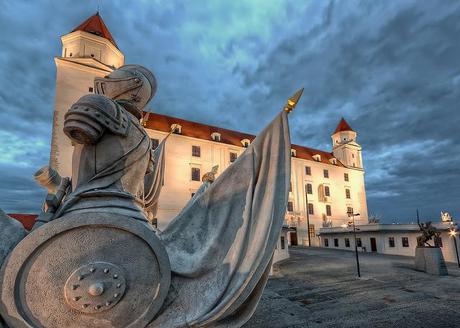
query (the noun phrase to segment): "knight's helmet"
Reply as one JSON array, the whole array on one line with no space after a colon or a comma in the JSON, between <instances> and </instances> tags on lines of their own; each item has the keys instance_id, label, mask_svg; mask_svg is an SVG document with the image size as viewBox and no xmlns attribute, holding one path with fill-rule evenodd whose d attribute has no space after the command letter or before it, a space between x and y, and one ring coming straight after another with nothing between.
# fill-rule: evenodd
<instances>
[{"instance_id":1,"label":"knight's helmet","mask_svg":"<svg viewBox=\"0 0 460 328\"><path fill-rule=\"evenodd\" d=\"M126 109L138 118L141 119L144 108L153 97L155 95L157 88L157 83L154 74L144 67L139 65L124 65L102 78L95 78L95 91L97 94L101 94L124 104Z\"/></svg>"}]
</instances>

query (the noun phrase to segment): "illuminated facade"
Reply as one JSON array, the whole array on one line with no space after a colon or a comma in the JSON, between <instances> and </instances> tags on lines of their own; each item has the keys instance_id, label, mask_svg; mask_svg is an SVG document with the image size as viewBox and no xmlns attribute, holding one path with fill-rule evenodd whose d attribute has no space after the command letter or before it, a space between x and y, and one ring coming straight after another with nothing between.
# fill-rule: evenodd
<instances>
[{"instance_id":1,"label":"illuminated facade","mask_svg":"<svg viewBox=\"0 0 460 328\"><path fill-rule=\"evenodd\" d=\"M286 225L292 228L279 242L278 248L283 250L283 243L308 245L308 220L310 224L311 245L319 245L318 230L325 226L340 226L348 221L347 212L351 210L361 215L357 219L357 224L367 223L367 209L361 149L356 139L356 134L343 118L332 135L332 152L322 151L296 145L292 145L292 170L291 189L286 217ZM252 135L153 113L145 116L143 124L154 143L159 143L170 131L172 126L176 125L176 132L169 137L166 146L166 162L165 183L162 190L157 218L159 229L163 228L177 215L201 184L201 176L214 166L219 164L219 173L226 169L245 149L256 136ZM73 148L62 130L64 115L68 108L83 95L93 92L93 79L98 76L105 76L114 69L124 64L124 56L117 46L100 16L96 14L84 22L70 33L61 38L63 46L62 56L55 58L57 68L56 95L50 164L63 176L71 176L71 158Z\"/></svg>"},{"instance_id":2,"label":"illuminated facade","mask_svg":"<svg viewBox=\"0 0 460 328\"><path fill-rule=\"evenodd\" d=\"M296 145L292 145L291 191L289 195L288 211L285 218L288 226L292 228L288 235L288 243L308 245L307 218L307 208L312 245L320 246L318 234L320 227L339 226L348 222L348 211L361 214L356 219L357 224L367 223L367 209L361 151L361 147L356 142L356 131L355 133L343 118L332 135L333 152L326 152ZM158 217L158 225L161 230L184 206L201 184L201 176L215 165L219 165L219 172L225 170L245 149L256 136L154 113L149 113L143 124L154 143L159 143L169 132L174 125L177 129L169 138L166 145L166 169L165 182L160 198Z\"/></svg>"}]
</instances>

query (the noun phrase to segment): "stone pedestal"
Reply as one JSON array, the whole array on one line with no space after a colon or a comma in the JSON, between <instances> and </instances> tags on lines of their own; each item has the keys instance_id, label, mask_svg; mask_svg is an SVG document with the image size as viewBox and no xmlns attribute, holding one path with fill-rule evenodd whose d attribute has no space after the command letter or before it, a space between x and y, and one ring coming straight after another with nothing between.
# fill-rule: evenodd
<instances>
[{"instance_id":1,"label":"stone pedestal","mask_svg":"<svg viewBox=\"0 0 460 328\"><path fill-rule=\"evenodd\" d=\"M435 275L443 276L448 275L447 267L446 266L441 249L438 247L417 247L415 254L415 266L416 270L423 271Z\"/></svg>"}]
</instances>

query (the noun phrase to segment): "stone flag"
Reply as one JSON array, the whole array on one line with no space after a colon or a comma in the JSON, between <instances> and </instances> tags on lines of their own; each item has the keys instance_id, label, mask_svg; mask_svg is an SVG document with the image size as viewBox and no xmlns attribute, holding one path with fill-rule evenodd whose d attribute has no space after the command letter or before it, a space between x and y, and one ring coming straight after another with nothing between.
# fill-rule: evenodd
<instances>
[{"instance_id":1,"label":"stone flag","mask_svg":"<svg viewBox=\"0 0 460 328\"><path fill-rule=\"evenodd\" d=\"M144 184L145 188L144 195L144 205L150 221L155 218L158 210L158 206L161 189L164 184L165 162L165 152L166 142L170 134L168 134L157 147L156 149L152 151L152 163L153 163L151 171L144 178L145 182Z\"/></svg>"},{"instance_id":2,"label":"stone flag","mask_svg":"<svg viewBox=\"0 0 460 328\"><path fill-rule=\"evenodd\" d=\"M159 236L165 245L171 263L172 275L171 288L175 293L170 292L166 301L169 305L149 327L210 326L214 327L241 326L248 320L254 311L267 280L273 252L282 228L288 195L290 180L291 149L287 113L283 110L252 143L240 157L217 178L213 184L202 185L207 189L199 193L169 225Z\"/></svg>"}]
</instances>

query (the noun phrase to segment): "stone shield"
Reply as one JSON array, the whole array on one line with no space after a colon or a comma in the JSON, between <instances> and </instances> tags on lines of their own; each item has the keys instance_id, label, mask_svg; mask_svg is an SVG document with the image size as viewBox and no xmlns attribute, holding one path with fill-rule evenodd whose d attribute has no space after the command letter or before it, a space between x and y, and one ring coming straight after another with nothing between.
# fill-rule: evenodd
<instances>
[{"instance_id":1,"label":"stone shield","mask_svg":"<svg viewBox=\"0 0 460 328\"><path fill-rule=\"evenodd\" d=\"M163 304L169 289L171 276L169 260L166 251L152 229L145 223L123 216L105 213L84 213L79 215L70 214L44 225L30 234L18 244L4 264L0 273L0 313L9 326L17 328L28 327L65 328L104 327L144 327L153 320Z\"/></svg>"}]
</instances>

